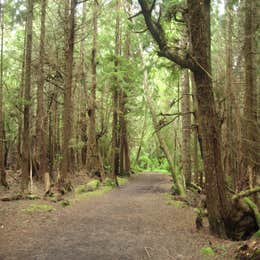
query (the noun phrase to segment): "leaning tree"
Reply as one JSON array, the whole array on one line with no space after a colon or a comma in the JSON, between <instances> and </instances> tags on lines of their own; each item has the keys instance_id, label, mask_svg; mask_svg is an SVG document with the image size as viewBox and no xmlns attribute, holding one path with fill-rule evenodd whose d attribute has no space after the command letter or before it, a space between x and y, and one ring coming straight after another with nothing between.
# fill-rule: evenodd
<instances>
[{"instance_id":1,"label":"leaning tree","mask_svg":"<svg viewBox=\"0 0 260 260\"><path fill-rule=\"evenodd\" d=\"M158 55L166 58L183 68L187 68L193 72L196 87L195 96L198 108L198 120L199 128L202 138L203 158L204 168L206 179L206 198L209 222L211 231L216 234L222 237L227 237L235 239L240 239L246 237L251 232L257 229L256 217L252 205L246 205L246 201L239 199L241 196L233 196L233 200L229 195L225 185L225 176L221 160L221 132L214 97L212 81L211 66L210 13L210 0L201 1L199 0L187 0L187 5L172 5L168 10L168 16L176 21L181 22L187 26L190 44L185 50L179 51L179 46L175 46L168 38L161 21L161 10L158 11L156 0L151 1L147 0L138 0L141 7L140 13L144 16L145 23L152 36L159 48Z\"/></svg>"}]
</instances>

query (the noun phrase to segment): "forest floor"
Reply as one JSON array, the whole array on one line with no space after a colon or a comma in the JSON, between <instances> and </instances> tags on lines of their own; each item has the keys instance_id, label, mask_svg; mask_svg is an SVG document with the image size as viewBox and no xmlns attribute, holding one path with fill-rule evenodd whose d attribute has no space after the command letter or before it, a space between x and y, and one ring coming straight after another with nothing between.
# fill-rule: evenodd
<instances>
[{"instance_id":1,"label":"forest floor","mask_svg":"<svg viewBox=\"0 0 260 260\"><path fill-rule=\"evenodd\" d=\"M215 255L209 255L209 259L233 259L233 253L232 248L237 248L239 242L234 242L222 240L210 235L207 228L197 231L195 225L195 214L193 209L182 203L175 201L169 203L168 193L171 186L170 176L154 173L146 173L132 176L128 182L120 187L99 196L94 196L82 199L64 208L56 203L38 201L22 201L0 202L0 259L8 260L14 259L25 260L36 259L54 259L69 260L73 259L100 260L136 260L149 259L153 260L184 259L203 259L202 250L206 251L209 246L215 250ZM54 210L43 212L33 212L29 214L24 209L33 203L44 203L50 206L54 204Z\"/></svg>"}]
</instances>

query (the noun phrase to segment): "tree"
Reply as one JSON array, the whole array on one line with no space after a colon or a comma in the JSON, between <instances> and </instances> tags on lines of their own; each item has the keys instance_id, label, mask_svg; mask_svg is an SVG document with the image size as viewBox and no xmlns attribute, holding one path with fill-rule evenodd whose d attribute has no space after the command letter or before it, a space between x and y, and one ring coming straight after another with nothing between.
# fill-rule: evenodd
<instances>
[{"instance_id":1,"label":"tree","mask_svg":"<svg viewBox=\"0 0 260 260\"><path fill-rule=\"evenodd\" d=\"M255 58L256 48L256 24L255 20L256 14L256 5L255 1L249 0L245 0L245 12L244 31L245 35L244 40L244 48L245 70L245 87L243 119L243 131L242 136L243 144L242 149L243 153L242 166L240 172L240 190L249 186L251 188L255 185L257 173L259 170L259 131L257 113L257 94L256 71L256 62Z\"/></svg>"},{"instance_id":2,"label":"tree","mask_svg":"<svg viewBox=\"0 0 260 260\"><path fill-rule=\"evenodd\" d=\"M191 185L191 152L190 154L191 148L190 144L191 120L190 102L189 83L189 74L188 70L184 70L182 73L182 99L181 103L182 121L182 159L183 173L185 177L186 185L189 186Z\"/></svg>"},{"instance_id":3,"label":"tree","mask_svg":"<svg viewBox=\"0 0 260 260\"><path fill-rule=\"evenodd\" d=\"M88 108L89 124L88 129L87 152L87 160L86 164L88 173L91 177L95 176L97 174L103 176L104 174L103 165L101 157L99 153L98 148L96 129L96 93L97 81L96 76L97 72L96 71L97 61L96 56L97 58L97 36L98 30L97 26L98 10L98 5L96 0L93 0L93 12L92 16L93 36L92 48L91 57L91 70L92 82L90 92L90 96L88 100Z\"/></svg>"},{"instance_id":4,"label":"tree","mask_svg":"<svg viewBox=\"0 0 260 260\"><path fill-rule=\"evenodd\" d=\"M112 133L112 174L116 184L118 187L117 177L119 174L119 159L120 161L119 154L120 145L119 134L119 119L118 115L119 107L119 82L118 77L116 74L114 78L114 83L112 96L113 108L113 112ZM120 24L120 13L119 13L121 6L121 0L117 0L116 3L116 13L117 11L116 17L115 38L115 60L114 64L115 74L118 73L119 67L119 56L121 53L121 45Z\"/></svg>"},{"instance_id":5,"label":"tree","mask_svg":"<svg viewBox=\"0 0 260 260\"><path fill-rule=\"evenodd\" d=\"M45 193L50 189L50 185L48 168L47 147L46 142L47 140L45 132L47 132L47 114L44 108L44 80L45 82L44 75L44 68L45 46L45 26L46 14L47 0L41 0L41 32L40 36L39 57L39 68L38 81L37 102L37 106L36 129L36 137L37 141L38 149L37 155L39 156L39 174L41 178L44 178L45 188Z\"/></svg>"},{"instance_id":6,"label":"tree","mask_svg":"<svg viewBox=\"0 0 260 260\"><path fill-rule=\"evenodd\" d=\"M120 130L119 128L120 149L120 159L119 157L120 165L120 169L119 171L120 175L124 175L129 176L130 174L130 158L129 151L128 136L127 125L126 114L127 94L123 87L122 86L119 95L119 112L120 110L119 119L119 124ZM131 47L131 39L130 30L127 28L125 39L124 56L124 57L127 62L129 60L131 55L130 51ZM125 83L129 83L129 80L128 75L125 75L125 80L124 78ZM130 8L130 4L129 3L128 8L129 9Z\"/></svg>"},{"instance_id":7,"label":"tree","mask_svg":"<svg viewBox=\"0 0 260 260\"><path fill-rule=\"evenodd\" d=\"M71 127L72 121L71 117L72 115L72 95L73 61L74 42L75 28L75 16L76 0L69 0L71 1L66 1L65 6L65 49L65 82L64 97L63 120L63 138L62 157L61 172L59 180L59 184L60 188L69 191L72 189L71 184L69 180L69 175L71 170L70 165L70 143L72 135L72 125Z\"/></svg>"},{"instance_id":8,"label":"tree","mask_svg":"<svg viewBox=\"0 0 260 260\"><path fill-rule=\"evenodd\" d=\"M83 167L87 166L86 165L87 151L87 116L86 118L87 110L86 102L87 98L87 90L88 86L86 78L87 77L86 66L86 50L85 52L86 46L86 42L84 39L86 32L86 2L84 2L83 4L82 25L83 23L82 32L82 37L80 45L80 52L81 80L81 90L83 95L81 95L81 99L82 99L81 103L80 120L80 135L81 141L83 145L81 149L81 162Z\"/></svg>"},{"instance_id":9,"label":"tree","mask_svg":"<svg viewBox=\"0 0 260 260\"><path fill-rule=\"evenodd\" d=\"M4 37L4 21L3 4L1 0L0 2L0 7L1 33L1 39L0 58L0 170L1 184L6 187L8 187L8 184L6 179L6 175L4 161L4 122L3 103L3 55L4 41L3 43Z\"/></svg>"},{"instance_id":10,"label":"tree","mask_svg":"<svg viewBox=\"0 0 260 260\"><path fill-rule=\"evenodd\" d=\"M206 186L207 202L210 227L212 232L223 237L227 236L227 225L230 220L228 219L229 213L229 201L225 190L224 173L221 162L221 145L220 130L216 110L212 86L210 51L210 1L187 0L187 10L186 21L188 25L192 50L183 57L174 51L176 50L170 46L168 42L162 25L152 17L153 6L149 6L148 1L143 1L139 1L146 24L154 39L160 48L159 55L167 58L184 68L188 68L193 71L196 85L196 97L198 104L198 117L199 127L202 138L204 168L206 177Z\"/></svg>"},{"instance_id":11,"label":"tree","mask_svg":"<svg viewBox=\"0 0 260 260\"><path fill-rule=\"evenodd\" d=\"M23 127L22 160L22 177L21 188L24 193L28 189L29 179L31 167L31 149L30 117L31 95L31 72L32 50L32 38L33 30L32 32L33 16L33 0L27 0L27 11L26 34L26 44L25 67L25 71L24 94L24 98L25 102L24 106L23 117L24 122Z\"/></svg>"}]
</instances>

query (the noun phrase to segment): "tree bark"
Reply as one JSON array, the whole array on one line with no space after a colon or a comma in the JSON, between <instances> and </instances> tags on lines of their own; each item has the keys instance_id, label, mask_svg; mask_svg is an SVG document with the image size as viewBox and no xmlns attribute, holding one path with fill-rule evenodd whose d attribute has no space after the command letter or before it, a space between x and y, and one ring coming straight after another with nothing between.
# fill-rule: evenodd
<instances>
[{"instance_id":1,"label":"tree bark","mask_svg":"<svg viewBox=\"0 0 260 260\"><path fill-rule=\"evenodd\" d=\"M73 68L73 57L74 45L75 23L75 14L76 0L66 1L65 8L65 82L64 97L63 120L63 139L62 156L61 171L59 180L58 184L61 189L68 191L70 191L72 187L69 179L70 171L71 171L70 164L70 143L72 135L72 117L71 119L72 113L72 90Z\"/></svg>"},{"instance_id":2,"label":"tree bark","mask_svg":"<svg viewBox=\"0 0 260 260\"><path fill-rule=\"evenodd\" d=\"M6 175L4 159L4 121L3 102L3 55L4 41L3 43L4 37L4 15L3 4L1 0L0 2L0 7L1 33L1 40L0 59L0 168L1 184L6 187L8 188L8 184L6 179Z\"/></svg>"},{"instance_id":3,"label":"tree bark","mask_svg":"<svg viewBox=\"0 0 260 260\"><path fill-rule=\"evenodd\" d=\"M29 180L30 172L31 158L30 149L31 145L30 144L31 140L30 129L30 118L31 96L31 72L32 50L32 35L33 13L33 0L27 0L27 11L26 34L26 44L25 67L25 74L24 93L25 105L24 103L23 121L24 119L23 132L22 155L22 177L21 188L22 192L26 192L28 189Z\"/></svg>"},{"instance_id":4,"label":"tree bark","mask_svg":"<svg viewBox=\"0 0 260 260\"><path fill-rule=\"evenodd\" d=\"M256 61L255 57L256 51L256 23L255 19L256 15L256 5L255 1L251 0L245 0L245 17L244 28L245 32L244 45L245 73L245 77L246 85L245 83L244 106L243 122L242 143L243 141L242 150L242 166L240 170L240 190L250 187L251 189L255 184L255 180L257 172L259 172L260 164L259 156L260 152L259 139L259 128L257 124L257 104L257 95L256 72Z\"/></svg>"},{"instance_id":5,"label":"tree bark","mask_svg":"<svg viewBox=\"0 0 260 260\"><path fill-rule=\"evenodd\" d=\"M119 107L119 84L118 77L116 74L114 83L112 96L113 108L113 112L112 133L112 174L116 184L118 185L117 178L117 177L119 173L119 151L120 147L119 132L119 119L118 115ZM120 13L119 15L121 1L117 0L116 3L116 10L117 14L116 18L115 45L115 73L119 72L118 71L119 62L118 59L121 52L120 29Z\"/></svg>"},{"instance_id":6,"label":"tree bark","mask_svg":"<svg viewBox=\"0 0 260 260\"><path fill-rule=\"evenodd\" d=\"M81 89L82 93L81 100L80 123L80 135L81 141L83 145L81 151L81 162L83 167L87 166L86 165L87 149L87 108L86 104L87 98L87 81L86 77L87 75L86 70L85 57L86 53L85 48L86 41L82 39L84 39L86 32L85 28L86 26L86 2L83 3L82 25L83 23L82 32L82 38L80 46L81 71Z\"/></svg>"},{"instance_id":7,"label":"tree bark","mask_svg":"<svg viewBox=\"0 0 260 260\"><path fill-rule=\"evenodd\" d=\"M41 32L40 36L39 57L39 65L38 80L37 103L36 131L36 141L38 149L37 153L37 157L39 157L39 172L40 178L44 178L45 192L47 192L50 188L50 180L48 167L47 148L47 137L45 133L47 130L47 114L44 108L44 68L45 46L45 26L46 14L47 0L41 0Z\"/></svg>"},{"instance_id":8,"label":"tree bark","mask_svg":"<svg viewBox=\"0 0 260 260\"><path fill-rule=\"evenodd\" d=\"M104 173L102 159L99 153L96 132L96 90L97 82L96 78L97 52L97 36L98 32L97 23L98 13L97 15L98 10L98 6L97 1L93 0L93 14L92 18L93 34L92 50L91 57L91 61L92 83L90 92L90 96L88 100L88 108L89 124L88 129L87 152L87 162L86 162L88 174L92 177L97 174L103 177Z\"/></svg>"},{"instance_id":9,"label":"tree bark","mask_svg":"<svg viewBox=\"0 0 260 260\"><path fill-rule=\"evenodd\" d=\"M129 176L130 174L130 159L129 152L128 135L127 126L126 111L127 95L126 93L122 88L120 92L119 102L119 106L120 112L119 117L120 131L119 135L120 135L120 175L124 175ZM126 33L125 45L124 56L126 60L130 59L130 47L131 42L130 37L130 32L128 29ZM125 82L128 82L129 80L127 75L125 75Z\"/></svg>"},{"instance_id":10,"label":"tree bark","mask_svg":"<svg viewBox=\"0 0 260 260\"><path fill-rule=\"evenodd\" d=\"M191 135L190 137L191 128L191 124L190 103L190 99L189 74L188 70L185 70L181 73L183 73L182 78L182 98L181 102L182 120L182 162L183 174L185 177L186 186L189 187L191 183L191 148L190 143Z\"/></svg>"}]
</instances>

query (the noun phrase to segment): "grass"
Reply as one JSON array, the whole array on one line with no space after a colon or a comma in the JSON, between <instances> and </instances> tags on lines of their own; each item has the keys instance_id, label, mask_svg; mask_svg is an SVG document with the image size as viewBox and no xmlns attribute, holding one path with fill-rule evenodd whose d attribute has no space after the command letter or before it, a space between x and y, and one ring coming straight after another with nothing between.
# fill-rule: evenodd
<instances>
[{"instance_id":1,"label":"grass","mask_svg":"<svg viewBox=\"0 0 260 260\"><path fill-rule=\"evenodd\" d=\"M53 206L45 204L33 204L28 207L24 209L21 210L29 214L31 214L39 212L43 213L46 212L50 212L54 210L55 210Z\"/></svg>"}]
</instances>

